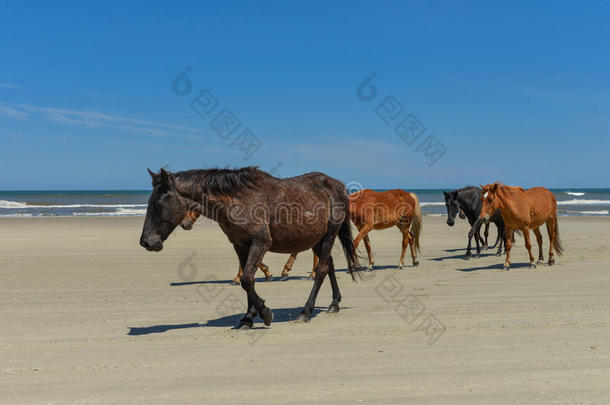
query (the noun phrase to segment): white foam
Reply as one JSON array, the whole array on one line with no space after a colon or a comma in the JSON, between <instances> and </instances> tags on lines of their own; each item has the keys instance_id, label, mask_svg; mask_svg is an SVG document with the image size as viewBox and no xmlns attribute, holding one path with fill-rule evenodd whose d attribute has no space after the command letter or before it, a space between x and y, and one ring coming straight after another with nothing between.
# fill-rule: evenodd
<instances>
[{"instance_id":1,"label":"white foam","mask_svg":"<svg viewBox=\"0 0 610 405\"><path fill-rule=\"evenodd\" d=\"M597 200L577 199L571 199L573 200L559 201L556 203L559 205L610 205L610 200Z\"/></svg>"},{"instance_id":2,"label":"white foam","mask_svg":"<svg viewBox=\"0 0 610 405\"><path fill-rule=\"evenodd\" d=\"M44 208L105 208L109 209L118 208L138 208L147 207L147 204L77 204L55 205L45 205L27 204L23 202L10 201L4 200L0 200L0 208L9 209Z\"/></svg>"},{"instance_id":3,"label":"white foam","mask_svg":"<svg viewBox=\"0 0 610 405\"><path fill-rule=\"evenodd\" d=\"M570 191L566 192L566 194L573 196L582 196L586 194L583 192L568 192Z\"/></svg>"},{"instance_id":4,"label":"white foam","mask_svg":"<svg viewBox=\"0 0 610 405\"><path fill-rule=\"evenodd\" d=\"M0 217L32 217L33 215L34 214L24 213L22 214L10 214L0 215Z\"/></svg>"},{"instance_id":5,"label":"white foam","mask_svg":"<svg viewBox=\"0 0 610 405\"><path fill-rule=\"evenodd\" d=\"M105 216L103 217L110 216L144 216L146 213L146 209L135 209L123 208L119 208L114 212L79 212L71 214L74 216Z\"/></svg>"},{"instance_id":6,"label":"white foam","mask_svg":"<svg viewBox=\"0 0 610 405\"><path fill-rule=\"evenodd\" d=\"M27 206L25 203L21 202L10 201L4 200L0 200L0 208L8 209L19 208L27 208Z\"/></svg>"},{"instance_id":7,"label":"white foam","mask_svg":"<svg viewBox=\"0 0 610 405\"><path fill-rule=\"evenodd\" d=\"M443 202L420 202L420 206L445 206L445 203Z\"/></svg>"},{"instance_id":8,"label":"white foam","mask_svg":"<svg viewBox=\"0 0 610 405\"><path fill-rule=\"evenodd\" d=\"M585 215L610 215L610 211L608 210L588 211L571 211L569 210L564 212L569 213Z\"/></svg>"}]
</instances>

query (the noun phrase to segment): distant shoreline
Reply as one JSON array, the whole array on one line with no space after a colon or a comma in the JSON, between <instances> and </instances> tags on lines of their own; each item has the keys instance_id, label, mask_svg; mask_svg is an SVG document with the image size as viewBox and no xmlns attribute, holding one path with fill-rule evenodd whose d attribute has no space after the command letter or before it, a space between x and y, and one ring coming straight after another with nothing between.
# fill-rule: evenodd
<instances>
[{"instance_id":1,"label":"distant shoreline","mask_svg":"<svg viewBox=\"0 0 610 405\"><path fill-rule=\"evenodd\" d=\"M55 216L53 217L136 217L145 215L150 190L33 190L29 191L0 191L0 217L21 217L25 218ZM559 216L592 216L599 217L610 216L610 189L578 188L567 188L563 189L551 189L557 198ZM441 216L446 215L446 211L442 189L408 189L418 194L424 216ZM386 189L376 189L381 192Z\"/></svg>"}]
</instances>

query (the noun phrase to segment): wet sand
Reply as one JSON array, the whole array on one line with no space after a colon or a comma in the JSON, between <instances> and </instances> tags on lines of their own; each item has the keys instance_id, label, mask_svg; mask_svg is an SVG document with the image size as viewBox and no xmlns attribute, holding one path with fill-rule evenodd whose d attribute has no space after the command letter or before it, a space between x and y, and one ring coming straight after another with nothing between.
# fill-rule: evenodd
<instances>
[{"instance_id":1,"label":"wet sand","mask_svg":"<svg viewBox=\"0 0 610 405\"><path fill-rule=\"evenodd\" d=\"M235 252L215 223L199 222L191 232L176 230L161 253L148 253L137 244L143 218L0 218L0 403L223 403L275 404L320 401L330 404L426 402L430 403L603 402L610 398L610 218L560 218L560 231L567 253L553 265L529 269L522 238L517 238L511 271L501 270L503 260L486 251L481 259L463 260L467 228L463 220L450 229L441 217L424 217L421 265L397 270L401 233L393 229L370 234L377 268L355 284L345 272L345 258L336 246L335 257L343 300L340 314L324 313L330 301L330 287L327 279L317 300L319 311L308 325L293 322L312 286L307 277L312 261L309 251L298 257L289 281L257 282L257 290L275 314L275 321L267 330L258 319L256 330L232 331L246 304L242 289L228 284L238 270ZM278 277L287 256L269 253L264 260ZM545 257L549 241L544 230ZM496 240L493 225L490 238Z\"/></svg>"}]
</instances>

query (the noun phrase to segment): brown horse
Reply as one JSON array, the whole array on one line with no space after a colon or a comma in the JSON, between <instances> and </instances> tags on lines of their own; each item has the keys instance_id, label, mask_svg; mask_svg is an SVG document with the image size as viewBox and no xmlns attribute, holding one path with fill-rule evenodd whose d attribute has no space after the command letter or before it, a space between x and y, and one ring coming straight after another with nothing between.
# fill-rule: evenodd
<instances>
[{"instance_id":1,"label":"brown horse","mask_svg":"<svg viewBox=\"0 0 610 405\"><path fill-rule=\"evenodd\" d=\"M268 327L273 319L273 313L254 289L254 273L266 252L289 253L304 251L313 248L319 258L314 285L297 321L306 322L310 320L320 288L327 273L330 280L333 300L328 308L329 313L338 312L341 299L332 256L332 249L335 239L339 238L345 254L350 274L355 277L359 265L349 223L349 200L343 183L322 173L311 173L289 178L277 178L253 166L234 170L222 169L190 170L172 174L162 169L158 174L148 171L152 178L153 190L149 198L146 216L139 244L149 251L159 252L172 232L184 219L189 208L199 204L203 215L217 222L233 245L243 269L240 283L247 296L246 314L239 322L238 328L251 328L257 314Z\"/></svg>"},{"instance_id":2,"label":"brown horse","mask_svg":"<svg viewBox=\"0 0 610 405\"><path fill-rule=\"evenodd\" d=\"M191 230L194 224L201 215L201 210L196 207L191 207L187 212L185 217L180 225L185 230ZM281 280L284 281L288 279L288 274L292 268L293 264L296 259L298 252L296 252L291 254L285 265L281 275ZM271 274L267 265L261 262L258 267L264 274L267 281L273 281L273 275ZM230 283L234 285L239 285L241 277L243 274L243 269L241 265L239 265L238 273ZM315 269L318 263L318 257L312 249L314 258L313 263L313 269L309 277L311 280L315 279Z\"/></svg>"},{"instance_id":3,"label":"brown horse","mask_svg":"<svg viewBox=\"0 0 610 405\"><path fill-rule=\"evenodd\" d=\"M398 189L381 192L376 192L369 189L364 189L349 195L350 208L350 218L359 231L353 243L356 249L360 241L364 240L369 260L368 271L372 270L374 263L368 234L372 229L379 230L386 229L396 225L402 234L402 251L398 266L402 269L407 246L410 246L413 266L419 266L416 253L420 251L420 236L422 228L422 217L420 205L418 198L415 194Z\"/></svg>"},{"instance_id":4,"label":"brown horse","mask_svg":"<svg viewBox=\"0 0 610 405\"><path fill-rule=\"evenodd\" d=\"M483 204L480 216L481 220L488 223L493 213L500 209L506 232L506 260L504 266L505 270L510 268L510 254L514 230L522 230L525 241L525 245L529 254L531 269L536 267L535 259L533 254L529 230L533 230L536 237L539 249L538 265L544 262L542 241L542 236L539 228L546 223L550 243L548 264L553 265L555 261L553 249L555 249L558 255L562 255L564 250L560 242L557 215L557 205L555 197L548 189L541 187L532 188L527 191L520 187L507 186L496 182L482 187Z\"/></svg>"}]
</instances>

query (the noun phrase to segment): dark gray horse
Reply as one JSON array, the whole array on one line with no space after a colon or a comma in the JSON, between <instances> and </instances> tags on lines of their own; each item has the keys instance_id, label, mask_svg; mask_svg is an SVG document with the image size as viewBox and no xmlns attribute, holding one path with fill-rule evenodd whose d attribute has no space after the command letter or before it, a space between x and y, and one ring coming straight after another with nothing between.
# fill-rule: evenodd
<instances>
[{"instance_id":1,"label":"dark gray horse","mask_svg":"<svg viewBox=\"0 0 610 405\"><path fill-rule=\"evenodd\" d=\"M266 252L288 253L301 252L312 248L319 258L314 284L306 304L297 319L301 321L309 321L314 308L316 297L324 279L328 273L332 290L332 302L329 307L329 312L338 312L341 298L335 274L335 270L331 253L335 238L339 238L347 260L349 271L353 276L359 266L349 223L349 202L345 187L341 182L322 173L312 173L285 179L277 178L253 166L234 170L222 169L195 170L173 173L162 170L157 174L151 172L153 190L148 202L148 208L139 244L150 251L161 251L164 242L185 217L188 210L195 208L207 217L217 222L234 247L243 270L240 282L247 295L246 315L240 320L239 328L250 328L257 314L269 326L274 315L254 289L254 274Z\"/></svg>"},{"instance_id":2,"label":"dark gray horse","mask_svg":"<svg viewBox=\"0 0 610 405\"><path fill-rule=\"evenodd\" d=\"M458 213L463 213L468 220L471 226L471 230L468 236L468 245L465 259L471 258L471 246L472 238L474 235L477 251L477 257L480 257L481 245L486 249L487 248L488 228L488 223L484 233L486 239L481 238L480 231L482 222L478 221L482 206L482 202L481 189L474 186L468 186L461 189L447 192L443 191L448 215L447 224L452 227L455 223L455 219ZM491 248L493 249L499 244L497 255L501 255L503 246L505 239L504 224L499 209L490 220L496 224L498 232L496 241Z\"/></svg>"}]
</instances>

